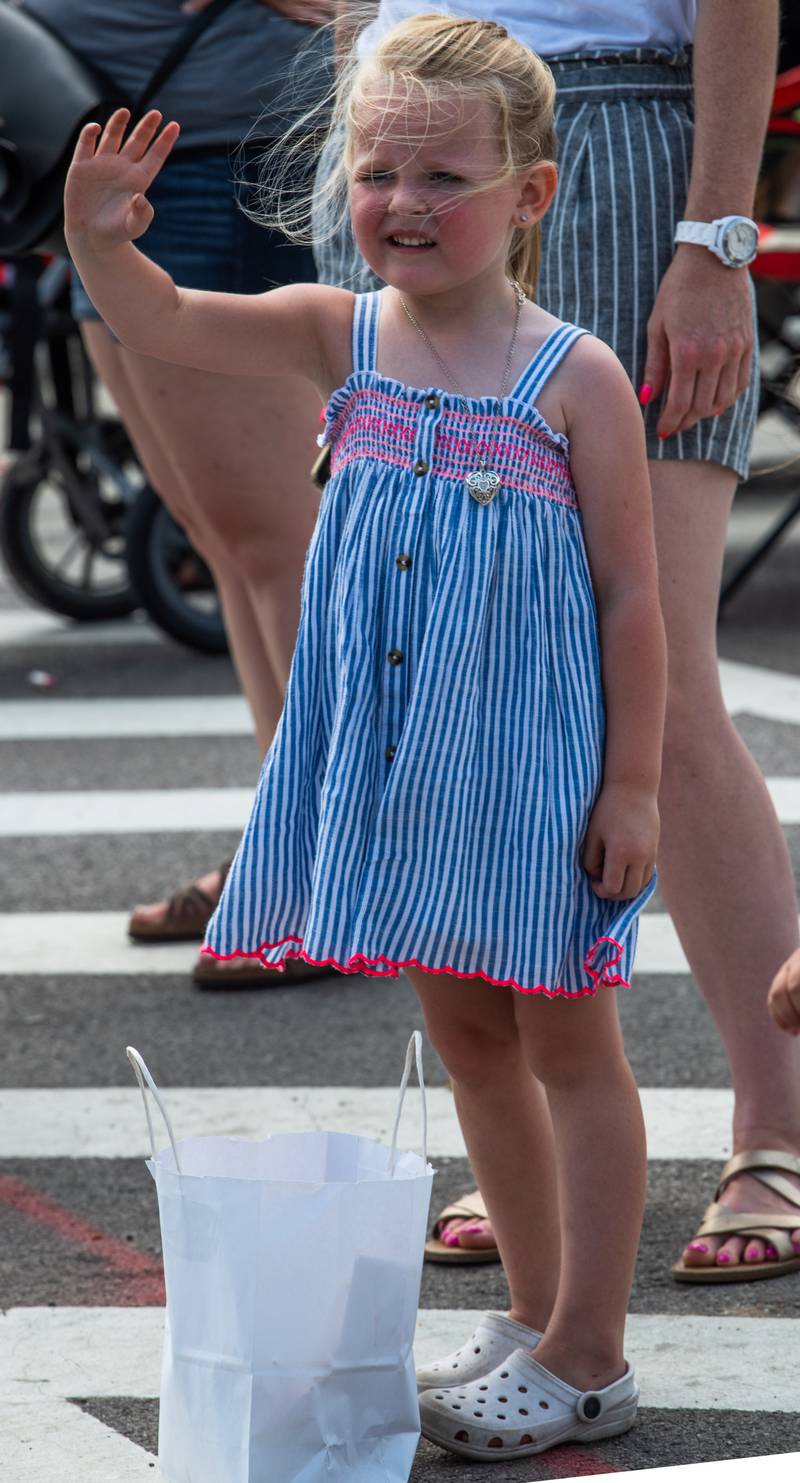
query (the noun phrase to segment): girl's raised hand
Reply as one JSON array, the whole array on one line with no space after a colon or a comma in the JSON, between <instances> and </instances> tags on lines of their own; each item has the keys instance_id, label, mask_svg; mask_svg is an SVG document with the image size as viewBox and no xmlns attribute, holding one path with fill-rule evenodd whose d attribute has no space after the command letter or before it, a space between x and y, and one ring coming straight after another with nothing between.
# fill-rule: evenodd
<instances>
[{"instance_id":1,"label":"girl's raised hand","mask_svg":"<svg viewBox=\"0 0 800 1483\"><path fill-rule=\"evenodd\" d=\"M125 139L125 132L131 117L129 110L122 108L115 111L103 129L96 123L88 123L80 133L67 177L65 189L65 227L68 238L78 239L91 250L102 251L140 237L150 225L154 212L145 195L167 158L180 132L180 126L172 121L159 130L162 116L156 109L146 113Z\"/></svg>"}]
</instances>

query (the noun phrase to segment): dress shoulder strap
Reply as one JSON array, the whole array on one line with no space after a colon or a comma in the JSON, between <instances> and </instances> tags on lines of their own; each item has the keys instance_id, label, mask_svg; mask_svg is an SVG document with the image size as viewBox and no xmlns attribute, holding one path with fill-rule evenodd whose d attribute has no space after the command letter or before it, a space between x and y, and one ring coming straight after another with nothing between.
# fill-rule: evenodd
<instances>
[{"instance_id":1,"label":"dress shoulder strap","mask_svg":"<svg viewBox=\"0 0 800 1483\"><path fill-rule=\"evenodd\" d=\"M374 370L376 361L379 308L379 289L355 295L352 331L352 359L354 372Z\"/></svg>"},{"instance_id":2,"label":"dress shoulder strap","mask_svg":"<svg viewBox=\"0 0 800 1483\"><path fill-rule=\"evenodd\" d=\"M511 395L534 406L547 381L575 342L590 331L569 323L564 323L551 332L522 373Z\"/></svg>"}]
</instances>

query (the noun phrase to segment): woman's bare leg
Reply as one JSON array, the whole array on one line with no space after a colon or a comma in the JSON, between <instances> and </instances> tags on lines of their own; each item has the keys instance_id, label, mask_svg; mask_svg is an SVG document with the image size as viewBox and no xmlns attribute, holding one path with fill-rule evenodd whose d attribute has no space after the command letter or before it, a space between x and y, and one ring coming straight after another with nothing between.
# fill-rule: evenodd
<instances>
[{"instance_id":1,"label":"woman's bare leg","mask_svg":"<svg viewBox=\"0 0 800 1483\"><path fill-rule=\"evenodd\" d=\"M315 452L319 407L314 388L298 379L224 377L173 366L137 355L119 345L100 322L85 322L82 328L89 355L115 400L149 478L211 568L219 592L235 667L253 715L261 754L269 747L281 710L297 630L303 561L316 516L319 498L307 475ZM219 874L215 870L197 882L213 900L219 891ZM161 902L145 913L156 920L167 905Z\"/></svg>"},{"instance_id":2,"label":"woman's bare leg","mask_svg":"<svg viewBox=\"0 0 800 1483\"><path fill-rule=\"evenodd\" d=\"M716 618L727 522L737 476L718 464L666 461L650 462L661 595L669 653L668 699L660 799L661 835L658 862L662 892L697 983L716 1022L728 1056L736 1099L732 1149L776 1148L800 1154L800 1043L780 1032L767 1013L766 998L774 973L797 945L797 897L788 848L764 780L726 712L720 685L716 641ZM701 1238L706 1251L687 1249L684 1260L697 1265L764 1260L764 1242L757 1240ZM788 1203L745 1173L732 1181L721 1202L736 1210L789 1210Z\"/></svg>"}]
</instances>

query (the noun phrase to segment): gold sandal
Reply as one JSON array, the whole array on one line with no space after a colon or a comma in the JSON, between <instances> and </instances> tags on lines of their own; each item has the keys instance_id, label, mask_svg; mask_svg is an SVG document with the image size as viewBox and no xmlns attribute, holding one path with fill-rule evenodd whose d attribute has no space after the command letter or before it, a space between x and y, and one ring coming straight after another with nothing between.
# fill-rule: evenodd
<instances>
[{"instance_id":1,"label":"gold sandal","mask_svg":"<svg viewBox=\"0 0 800 1483\"><path fill-rule=\"evenodd\" d=\"M792 1246L790 1231L800 1228L800 1192L778 1171L782 1170L800 1175L800 1157L780 1150L752 1150L734 1155L724 1166L714 1200L708 1207L694 1239L704 1236L740 1236L760 1238L772 1244L777 1252L777 1258L755 1263L739 1262L732 1266L687 1266L682 1258L671 1267L675 1281L696 1283L744 1281L780 1276L800 1269L800 1254ZM797 1207L797 1215L771 1212L740 1213L718 1203L719 1197L733 1177L746 1171Z\"/></svg>"},{"instance_id":2,"label":"gold sandal","mask_svg":"<svg viewBox=\"0 0 800 1483\"><path fill-rule=\"evenodd\" d=\"M497 1245L481 1248L451 1247L438 1238L444 1226L451 1218L478 1219L488 1219L485 1203L479 1192L475 1191L443 1209L435 1221L430 1239L426 1243L424 1251L425 1260L444 1263L465 1264L499 1262L501 1258Z\"/></svg>"}]
</instances>

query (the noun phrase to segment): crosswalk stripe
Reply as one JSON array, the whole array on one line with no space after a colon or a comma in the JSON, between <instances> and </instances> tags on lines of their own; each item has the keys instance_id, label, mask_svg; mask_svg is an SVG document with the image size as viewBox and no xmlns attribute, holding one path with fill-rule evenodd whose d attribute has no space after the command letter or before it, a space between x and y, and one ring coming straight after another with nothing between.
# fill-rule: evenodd
<instances>
[{"instance_id":1,"label":"crosswalk stripe","mask_svg":"<svg viewBox=\"0 0 800 1483\"><path fill-rule=\"evenodd\" d=\"M0 794L0 836L17 837L80 835L99 833L121 834L162 833L243 829L253 801L254 788L218 788L44 792ZM800 820L800 779L797 804Z\"/></svg>"},{"instance_id":2,"label":"crosswalk stripe","mask_svg":"<svg viewBox=\"0 0 800 1483\"><path fill-rule=\"evenodd\" d=\"M160 645L165 643L165 635L150 622L133 619L122 622L74 623L43 611L21 609L0 613L0 648L31 647L55 647L59 650L97 646Z\"/></svg>"},{"instance_id":3,"label":"crosswalk stripe","mask_svg":"<svg viewBox=\"0 0 800 1483\"><path fill-rule=\"evenodd\" d=\"M65 1399L51 1399L41 1393L46 1390L46 1381L37 1385L35 1398L0 1399L2 1426L3 1474L12 1483L82 1483L154 1483L162 1476L154 1471L152 1455L148 1451Z\"/></svg>"},{"instance_id":4,"label":"crosswalk stripe","mask_svg":"<svg viewBox=\"0 0 800 1483\"><path fill-rule=\"evenodd\" d=\"M156 697L100 699L56 699L48 692L32 700L0 702L0 740L130 738L168 736L224 736L253 735L252 718L242 696Z\"/></svg>"},{"instance_id":5,"label":"crosswalk stripe","mask_svg":"<svg viewBox=\"0 0 800 1483\"><path fill-rule=\"evenodd\" d=\"M0 794L0 837L36 837L104 833L116 834L163 833L241 829L246 821L253 799L253 788L220 788L21 792ZM800 825L800 777L775 777L766 780L781 825Z\"/></svg>"},{"instance_id":6,"label":"crosswalk stripe","mask_svg":"<svg viewBox=\"0 0 800 1483\"><path fill-rule=\"evenodd\" d=\"M197 945L182 943L140 945L126 937L128 914L124 912L20 912L0 915L0 981L7 975L136 975L161 976L187 973L196 957ZM636 974L685 974L690 970L672 921L667 914L646 911L641 915L634 981Z\"/></svg>"},{"instance_id":7,"label":"crosswalk stripe","mask_svg":"<svg viewBox=\"0 0 800 1483\"><path fill-rule=\"evenodd\" d=\"M398 1100L396 1088L321 1085L274 1087L168 1087L163 1096L178 1139L215 1134L252 1139L307 1130L342 1132L390 1142ZM142 1158L150 1154L143 1107L137 1088L124 1085L114 1087L14 1088L0 1090L0 1158L13 1160L46 1158L91 1159ZM640 1087L650 1160L726 1160L731 1154L732 1093L728 1088ZM451 1092L447 1087L427 1088L429 1158L466 1158L466 1151ZM421 1116L419 1093L412 1089L406 1096L398 1144L421 1151ZM120 1080L124 1082L127 1063L120 1045ZM166 1146L166 1134L159 1128L158 1143Z\"/></svg>"},{"instance_id":8,"label":"crosswalk stripe","mask_svg":"<svg viewBox=\"0 0 800 1483\"><path fill-rule=\"evenodd\" d=\"M795 1412L797 1396L796 1356L800 1349L800 1319L632 1314L627 1319L625 1350L639 1377L642 1405L652 1407L773 1412ZM72 1396L156 1398L159 1386L164 1311L159 1308L27 1308L13 1308L0 1316L0 1399L28 1401L34 1380L50 1400ZM481 1316L477 1309L420 1309L413 1348L416 1364L426 1364L461 1345ZM692 1362L698 1354L714 1355L707 1367Z\"/></svg>"},{"instance_id":9,"label":"crosswalk stripe","mask_svg":"<svg viewBox=\"0 0 800 1483\"><path fill-rule=\"evenodd\" d=\"M29 700L0 702L0 740L46 738L235 735L252 734L252 721L242 696L148 697L129 699L61 699L48 693ZM800 724L800 677L755 666L721 660L720 673L726 705L730 713L747 712L767 719Z\"/></svg>"}]
</instances>

